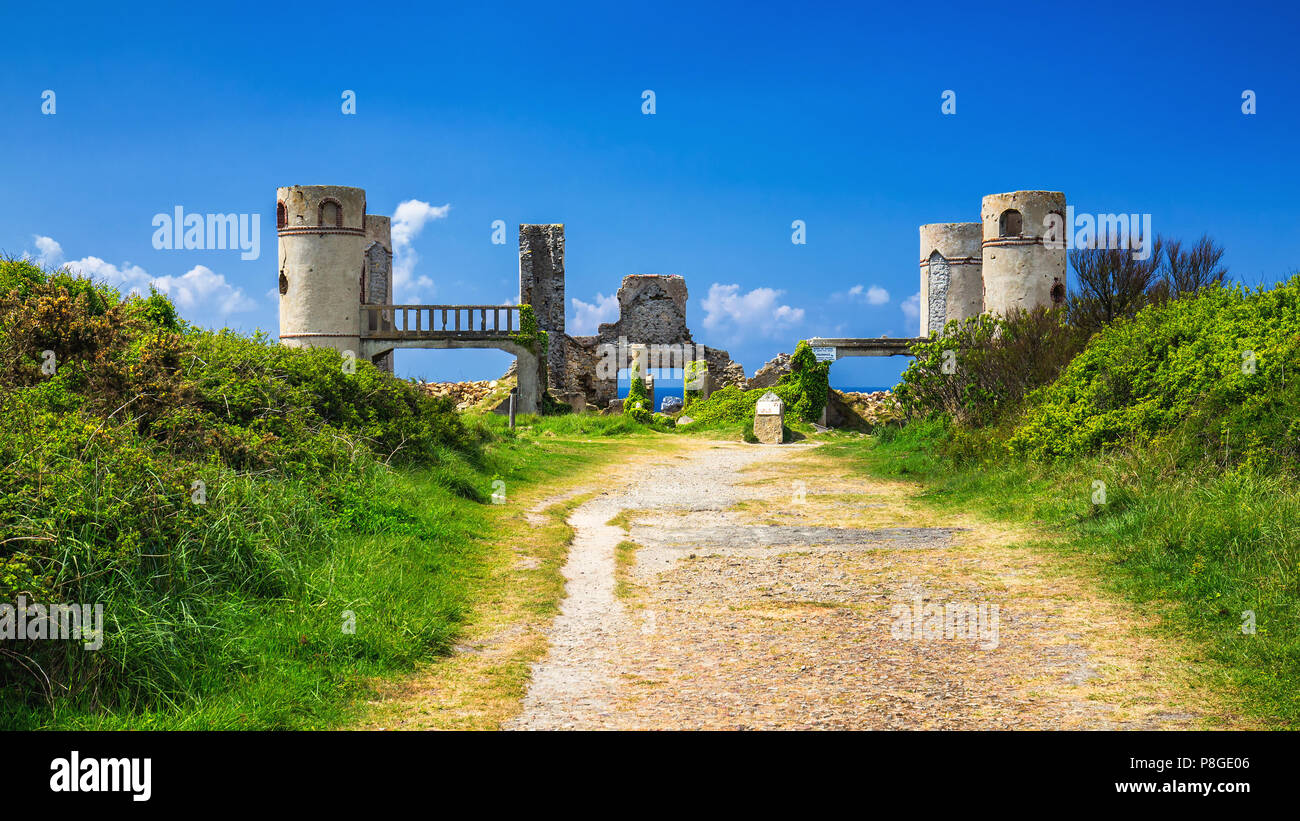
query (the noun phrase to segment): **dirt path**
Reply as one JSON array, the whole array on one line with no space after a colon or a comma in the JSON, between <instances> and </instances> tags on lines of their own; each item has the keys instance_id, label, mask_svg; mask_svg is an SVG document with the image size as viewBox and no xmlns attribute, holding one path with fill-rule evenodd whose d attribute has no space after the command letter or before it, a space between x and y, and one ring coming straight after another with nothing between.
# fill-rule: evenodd
<instances>
[{"instance_id":1,"label":"dirt path","mask_svg":"<svg viewBox=\"0 0 1300 821\"><path fill-rule=\"evenodd\" d=\"M1239 725L1196 687L1196 660L1141 629L1148 618L1098 594L1093 583L1063 570L1062 561L1024 543L1027 535L969 518L926 513L908 501L912 486L866 480L811 445L767 446L698 442L578 507L568 519L577 532L565 566L566 597L547 635L550 650L534 666L521 714L504 725L506 729L755 728L1191 728ZM619 554L636 558L620 568Z\"/></svg>"}]
</instances>

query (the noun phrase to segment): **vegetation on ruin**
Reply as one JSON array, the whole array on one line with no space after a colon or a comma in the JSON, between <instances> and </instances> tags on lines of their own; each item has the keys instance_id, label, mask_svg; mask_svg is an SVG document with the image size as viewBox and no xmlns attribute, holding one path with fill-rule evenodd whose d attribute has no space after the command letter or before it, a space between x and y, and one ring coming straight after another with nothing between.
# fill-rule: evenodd
<instances>
[{"instance_id":1,"label":"vegetation on ruin","mask_svg":"<svg viewBox=\"0 0 1300 821\"><path fill-rule=\"evenodd\" d=\"M791 360L791 372L783 377L773 387L745 390L730 385L713 391L707 399L693 399L688 411L682 411L694 420L688 427L689 432L727 430L739 432L743 441L756 442L753 432L753 418L758 400L769 391L775 394L784 402L787 424L793 430L810 433L813 429L811 423L819 419L829 397L829 362L818 363L807 341L800 341Z\"/></svg>"},{"instance_id":2,"label":"vegetation on ruin","mask_svg":"<svg viewBox=\"0 0 1300 821\"><path fill-rule=\"evenodd\" d=\"M536 318L535 311L531 305L522 303L519 307L520 311L520 330L510 337L518 344L534 352L538 357L545 358L547 354L549 341L548 333L539 327Z\"/></svg>"}]
</instances>

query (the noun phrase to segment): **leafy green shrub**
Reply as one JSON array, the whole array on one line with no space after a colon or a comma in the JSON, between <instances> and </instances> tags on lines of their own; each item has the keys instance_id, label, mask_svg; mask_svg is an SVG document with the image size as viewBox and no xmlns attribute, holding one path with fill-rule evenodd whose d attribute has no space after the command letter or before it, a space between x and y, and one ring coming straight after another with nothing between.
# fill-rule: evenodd
<instances>
[{"instance_id":1,"label":"leafy green shrub","mask_svg":"<svg viewBox=\"0 0 1300 821\"><path fill-rule=\"evenodd\" d=\"M78 642L0 642L0 726L10 710L55 702L126 711L178 704L201 686L221 690L230 676L247 675L264 652L246 639L250 619L283 620L281 611L338 598L333 573L314 583L314 569L336 560L340 535L405 526L390 501L393 476L383 465L402 464L428 471L450 497L485 503L479 445L490 433L486 427L467 428L446 399L436 399L362 361L349 373L336 350L283 348L262 334L249 338L188 328L164 295L122 300L115 290L65 273L48 274L27 262L0 260L0 462L0 601L103 602L107 624L104 651L87 653ZM455 608L432 598L413 623L394 630L403 637L340 643L338 627L302 626L334 653L411 653L409 642L446 642ZM444 530L418 546L430 568L452 566ZM41 370L47 349L55 353L55 373Z\"/></svg>"},{"instance_id":2,"label":"leafy green shrub","mask_svg":"<svg viewBox=\"0 0 1300 821\"><path fill-rule=\"evenodd\" d=\"M1155 438L1177 440L1185 458L1240 458L1262 464L1294 464L1300 432L1300 373L1285 373L1300 349L1300 280L1300 275L1270 290L1249 291L1241 287L1211 286L1177 300L1143 309L1131 320L1118 322L1098 332L1055 382L1033 394L1025 420L1010 441L1017 452L1043 457L1069 456L1094 451L1106 445Z\"/></svg>"},{"instance_id":3,"label":"leafy green shrub","mask_svg":"<svg viewBox=\"0 0 1300 821\"><path fill-rule=\"evenodd\" d=\"M649 396L647 388L644 381L639 374L634 372L630 384L628 393L623 405L625 412L630 409L639 407L644 408L649 404Z\"/></svg>"},{"instance_id":4,"label":"leafy green shrub","mask_svg":"<svg viewBox=\"0 0 1300 821\"><path fill-rule=\"evenodd\" d=\"M942 412L961 424L980 425L991 423L1019 409L1028 391L1051 382L1083 345L1082 333L1066 323L1062 310L1041 308L1004 318L985 315L948 323L942 335L935 335L913 347L914 357L894 393L909 418L918 419Z\"/></svg>"},{"instance_id":5,"label":"leafy green shrub","mask_svg":"<svg viewBox=\"0 0 1300 821\"><path fill-rule=\"evenodd\" d=\"M531 350L542 360L546 360L549 342L548 333L540 328L536 320L534 308L528 304L521 304L520 309L520 330L513 335L513 340L522 346Z\"/></svg>"},{"instance_id":6,"label":"leafy green shrub","mask_svg":"<svg viewBox=\"0 0 1300 821\"><path fill-rule=\"evenodd\" d=\"M700 380L707 378L707 362L703 360L693 360L685 363L684 374L684 385L701 384ZM702 391L698 389L685 388L683 392L683 410L689 407L699 398Z\"/></svg>"},{"instance_id":7,"label":"leafy green shrub","mask_svg":"<svg viewBox=\"0 0 1300 821\"><path fill-rule=\"evenodd\" d=\"M807 341L799 341L791 360L791 373L780 381L794 387L794 401L781 397L786 401L788 409L805 422L813 422L819 419L827 403L829 391L829 362L817 362L815 355Z\"/></svg>"},{"instance_id":8,"label":"leafy green shrub","mask_svg":"<svg viewBox=\"0 0 1300 821\"><path fill-rule=\"evenodd\" d=\"M653 414L648 410L643 407L641 402L629 403L625 401L624 410L624 415L640 424L647 425L653 423Z\"/></svg>"},{"instance_id":9,"label":"leafy green shrub","mask_svg":"<svg viewBox=\"0 0 1300 821\"><path fill-rule=\"evenodd\" d=\"M727 386L714 392L705 400L694 400L689 415L699 423L691 427L698 427L750 423L750 430L758 399L770 391L782 399L787 413L804 422L811 422L819 419L829 397L829 363L818 363L807 341L801 341L791 359L792 371L770 388L761 388L744 391L734 386Z\"/></svg>"}]
</instances>

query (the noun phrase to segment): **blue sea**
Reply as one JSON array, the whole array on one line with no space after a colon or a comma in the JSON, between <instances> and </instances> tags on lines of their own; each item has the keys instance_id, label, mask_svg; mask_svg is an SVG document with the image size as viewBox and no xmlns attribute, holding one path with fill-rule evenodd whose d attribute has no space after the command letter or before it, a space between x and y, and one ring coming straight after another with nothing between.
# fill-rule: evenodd
<instances>
[{"instance_id":1,"label":"blue sea","mask_svg":"<svg viewBox=\"0 0 1300 821\"><path fill-rule=\"evenodd\" d=\"M680 396L683 392L684 382L682 378L670 379L656 379L656 394L660 397L671 394ZM832 384L831 387L842 392L853 392L868 393L893 390L888 386L860 386ZM618 394L619 398L625 398L631 385L626 377L618 379Z\"/></svg>"}]
</instances>

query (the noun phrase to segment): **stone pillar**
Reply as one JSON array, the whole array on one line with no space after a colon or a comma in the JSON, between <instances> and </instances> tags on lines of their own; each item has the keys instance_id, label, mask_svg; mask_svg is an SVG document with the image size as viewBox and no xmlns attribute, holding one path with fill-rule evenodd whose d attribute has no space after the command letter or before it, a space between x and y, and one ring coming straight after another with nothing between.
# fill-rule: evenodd
<instances>
[{"instance_id":1,"label":"stone pillar","mask_svg":"<svg viewBox=\"0 0 1300 821\"><path fill-rule=\"evenodd\" d=\"M565 309L564 224L520 224L519 236L520 303L532 306L539 328L550 335L547 358L548 384L560 392L567 391L566 356L564 337L565 327Z\"/></svg>"},{"instance_id":2,"label":"stone pillar","mask_svg":"<svg viewBox=\"0 0 1300 821\"><path fill-rule=\"evenodd\" d=\"M530 351L520 348L515 351L517 358L517 365L516 369L517 379L518 401L517 412L521 414L539 414L541 405L541 399L540 364L537 356Z\"/></svg>"},{"instance_id":3,"label":"stone pillar","mask_svg":"<svg viewBox=\"0 0 1300 821\"><path fill-rule=\"evenodd\" d=\"M366 238L365 242L363 302L370 304L392 304L392 260L391 221L389 217L367 214L366 219ZM383 327L391 327L392 316L388 311L379 316L372 317L368 314L363 315L362 322L370 325L369 330L379 330ZM391 349L373 357L372 360L377 367L390 373L394 370L394 355Z\"/></svg>"},{"instance_id":4,"label":"stone pillar","mask_svg":"<svg viewBox=\"0 0 1300 821\"><path fill-rule=\"evenodd\" d=\"M784 439L784 402L775 393L768 391L756 403L754 422L754 433L760 443L769 444L781 444Z\"/></svg>"}]
</instances>

